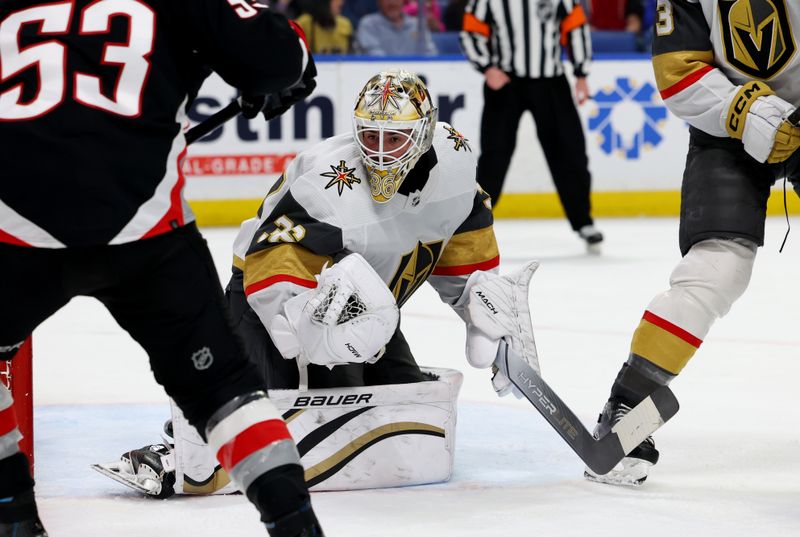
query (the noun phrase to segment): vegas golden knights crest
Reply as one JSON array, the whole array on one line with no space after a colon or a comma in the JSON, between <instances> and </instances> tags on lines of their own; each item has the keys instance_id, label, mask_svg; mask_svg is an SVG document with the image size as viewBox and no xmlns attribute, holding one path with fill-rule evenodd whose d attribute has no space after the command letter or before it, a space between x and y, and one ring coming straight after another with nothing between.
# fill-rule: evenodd
<instances>
[{"instance_id":1,"label":"vegas golden knights crest","mask_svg":"<svg viewBox=\"0 0 800 537\"><path fill-rule=\"evenodd\" d=\"M413 251L404 254L401 258L398 268L391 280L389 288L393 293L399 308L421 284L425 282L432 272L442 251L443 241L438 241L425 244L419 242Z\"/></svg>"},{"instance_id":2,"label":"vegas golden knights crest","mask_svg":"<svg viewBox=\"0 0 800 537\"><path fill-rule=\"evenodd\" d=\"M721 26L726 58L730 65L745 74L754 78L763 79L771 78L783 69L796 52L796 46L792 33L791 23L787 11L785 0L722 0L718 3L721 19Z\"/></svg>"}]
</instances>

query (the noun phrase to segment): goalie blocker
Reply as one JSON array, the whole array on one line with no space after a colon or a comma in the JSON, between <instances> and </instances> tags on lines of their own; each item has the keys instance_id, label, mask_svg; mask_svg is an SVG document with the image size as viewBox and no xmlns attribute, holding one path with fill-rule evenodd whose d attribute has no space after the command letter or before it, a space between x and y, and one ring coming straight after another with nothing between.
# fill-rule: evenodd
<instances>
[{"instance_id":1,"label":"goalie blocker","mask_svg":"<svg viewBox=\"0 0 800 537\"><path fill-rule=\"evenodd\" d=\"M352 490L426 484L448 481L452 473L455 444L456 403L463 376L457 370L422 368L433 380L414 383L301 391L295 390L269 390L269 397L281 414L297 444L307 483L311 491ZM228 476L218 464L213 453L173 404L172 411L173 447L160 455L161 471L140 467L135 470L125 459L113 463L93 465L94 469L140 492L160 497L168 496L170 484L177 494L220 494L236 492Z\"/></svg>"}]
</instances>

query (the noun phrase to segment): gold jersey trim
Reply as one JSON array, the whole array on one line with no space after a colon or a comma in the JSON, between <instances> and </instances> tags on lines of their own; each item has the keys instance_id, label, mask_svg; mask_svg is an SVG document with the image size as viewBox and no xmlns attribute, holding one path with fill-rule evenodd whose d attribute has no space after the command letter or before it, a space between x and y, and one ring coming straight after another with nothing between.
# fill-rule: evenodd
<instances>
[{"instance_id":1,"label":"gold jersey trim","mask_svg":"<svg viewBox=\"0 0 800 537\"><path fill-rule=\"evenodd\" d=\"M449 241L436 266L437 269L441 268L476 264L495 258L500 255L493 228L489 226L481 229L456 234Z\"/></svg>"},{"instance_id":2,"label":"gold jersey trim","mask_svg":"<svg viewBox=\"0 0 800 537\"><path fill-rule=\"evenodd\" d=\"M245 260L244 285L246 289L254 285L278 276L288 276L294 278L314 282L316 275L320 273L324 264L332 262L332 257L316 254L299 245L293 244L282 244L247 255Z\"/></svg>"},{"instance_id":3,"label":"gold jersey trim","mask_svg":"<svg viewBox=\"0 0 800 537\"><path fill-rule=\"evenodd\" d=\"M714 55L712 50L703 50L701 51L685 51L666 53L655 56L652 59L658 90L663 91L679 83L688 76L714 63Z\"/></svg>"}]
</instances>

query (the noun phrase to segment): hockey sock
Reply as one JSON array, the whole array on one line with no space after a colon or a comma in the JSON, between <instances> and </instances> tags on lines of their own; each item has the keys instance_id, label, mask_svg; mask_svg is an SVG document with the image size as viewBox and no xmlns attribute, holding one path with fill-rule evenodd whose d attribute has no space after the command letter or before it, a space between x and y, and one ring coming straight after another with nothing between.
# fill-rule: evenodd
<instances>
[{"instance_id":1,"label":"hockey sock","mask_svg":"<svg viewBox=\"0 0 800 537\"><path fill-rule=\"evenodd\" d=\"M247 497L260 510L262 522L266 523L271 535L298 535L303 528L309 527L316 522L310 503L302 466L296 465L287 465L274 469L258 477L248 488L246 492Z\"/></svg>"},{"instance_id":2,"label":"hockey sock","mask_svg":"<svg viewBox=\"0 0 800 537\"><path fill-rule=\"evenodd\" d=\"M649 367L658 368L653 364L648 365L636 363L644 360L638 357L632 356L627 363L623 364L612 387L610 399L618 400L631 407L635 406L663 385L667 385L674 375L670 375L663 370L658 369L670 377L668 378L661 374L654 371L649 371ZM634 361L635 365L630 362Z\"/></svg>"},{"instance_id":3,"label":"hockey sock","mask_svg":"<svg viewBox=\"0 0 800 537\"><path fill-rule=\"evenodd\" d=\"M280 526L294 527L299 524L301 529L315 522L310 506L308 493L303 470L297 449L281 416L263 391L259 391L239 396L225 405L209 419L207 433L209 445L224 469L238 488L256 505L272 536L300 534L281 531Z\"/></svg>"},{"instance_id":4,"label":"hockey sock","mask_svg":"<svg viewBox=\"0 0 800 537\"><path fill-rule=\"evenodd\" d=\"M0 523L7 523L18 522L35 518L37 514L33 491L34 482L31 476L27 457L22 453L18 453L0 460L0 503Z\"/></svg>"}]
</instances>

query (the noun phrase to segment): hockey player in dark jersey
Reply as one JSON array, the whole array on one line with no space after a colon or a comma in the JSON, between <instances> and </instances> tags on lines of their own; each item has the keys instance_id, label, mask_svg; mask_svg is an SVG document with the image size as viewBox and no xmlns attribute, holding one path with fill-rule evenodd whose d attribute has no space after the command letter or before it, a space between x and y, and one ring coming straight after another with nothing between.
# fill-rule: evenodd
<instances>
[{"instance_id":1,"label":"hockey player in dark jersey","mask_svg":"<svg viewBox=\"0 0 800 537\"><path fill-rule=\"evenodd\" d=\"M316 72L301 33L285 19L251 0L4 0L0 5L0 260L0 359L9 360L34 328L76 295L95 296L146 351L156 378L208 443L237 486L257 508L272 537L310 537L323 535L311 507L295 444L265 392L265 382L234 337L215 267L182 194L184 179L180 170L185 148L186 109L209 67L246 95L274 97L252 100L270 104L264 115L273 115L312 91ZM38 515L28 461L19 449L12 396L0 384L0 537L46 536Z\"/></svg>"},{"instance_id":2,"label":"hockey player in dark jersey","mask_svg":"<svg viewBox=\"0 0 800 537\"><path fill-rule=\"evenodd\" d=\"M477 368L490 368L497 355L500 337L510 336L513 346L534 350L533 336L527 311L527 284L533 271L529 264L517 277L498 276L499 257L489 198L476 182L476 160L468 139L446 123L440 122L427 89L419 77L402 70L388 70L370 79L359 95L353 117L353 132L332 137L299 154L269 191L257 215L242 224L234 245L233 273L227 292L237 329L280 400L291 430L305 435L302 452L308 482L320 490L368 488L437 482L449 478L452 468L456 397L461 374L451 370L429 371L419 367L399 327L399 309L426 280L467 323L466 359ZM181 416L173 414L174 436L164 445L152 448L127 452L119 462L106 465L107 470L126 473L131 484L146 484L155 495L165 490L155 479L166 482L167 492L202 493L230 491L193 434L181 425ZM492 304L491 320L472 313L476 288L490 281L494 287L477 301ZM500 396L511 392L510 381L498 372L491 381ZM164 475L163 467L175 468L175 476ZM530 364L536 368L535 355L526 354ZM525 297L517 304L510 295Z\"/></svg>"},{"instance_id":3,"label":"hockey player in dark jersey","mask_svg":"<svg viewBox=\"0 0 800 537\"><path fill-rule=\"evenodd\" d=\"M699 347L716 319L726 314L747 288L758 247L763 244L767 201L772 183L781 178L789 179L797 192L800 181L800 129L789 119L800 99L800 55L797 46L800 24L800 4L781 0L659 0L653 51L653 64L661 96L672 112L690 124L689 151L682 185L679 244L683 257L670 276L670 289L651 300L632 339L630 354L614 382L609 399L600 416L595 436L604 436L621 417L661 385L665 385L678 375ZM585 474L592 480L616 484L637 485L645 481L650 466L658 461L659 454L651 437L633 450L620 466L607 475Z\"/></svg>"}]
</instances>

